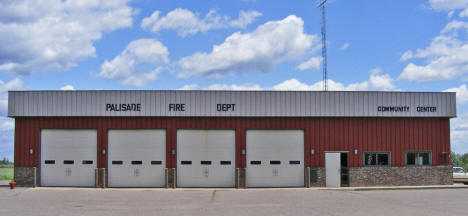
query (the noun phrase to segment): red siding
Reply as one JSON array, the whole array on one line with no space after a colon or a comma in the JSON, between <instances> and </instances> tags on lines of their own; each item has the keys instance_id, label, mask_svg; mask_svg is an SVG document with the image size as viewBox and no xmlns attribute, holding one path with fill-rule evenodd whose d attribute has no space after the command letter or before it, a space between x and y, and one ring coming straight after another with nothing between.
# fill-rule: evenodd
<instances>
[{"instance_id":1,"label":"red siding","mask_svg":"<svg viewBox=\"0 0 468 216\"><path fill-rule=\"evenodd\" d=\"M440 156L442 152L450 153L450 129L448 118L237 118L202 118L192 117L188 118L128 117L121 118L115 117L77 117L47 118L15 118L15 166L22 167L38 166L40 150L40 129L64 128L73 129L98 129L98 167L107 167L107 156L101 154L102 150L107 148L107 129L134 128L157 128L166 130L167 167L175 167L176 158L170 153L176 149L176 129L193 129L197 128L206 129L236 129L236 167L245 167L246 156L241 154L242 149L246 149L246 129L301 129L305 131L305 162L307 166L318 167L324 167L324 151L349 151L349 160L350 166L362 166L362 152L367 151L391 151L391 166L404 166L404 152L412 150L432 151L433 165L441 165ZM30 148L34 149L34 154L29 154ZM358 149L358 154L354 156L354 149ZM315 152L314 156L310 154L312 148Z\"/></svg>"}]
</instances>

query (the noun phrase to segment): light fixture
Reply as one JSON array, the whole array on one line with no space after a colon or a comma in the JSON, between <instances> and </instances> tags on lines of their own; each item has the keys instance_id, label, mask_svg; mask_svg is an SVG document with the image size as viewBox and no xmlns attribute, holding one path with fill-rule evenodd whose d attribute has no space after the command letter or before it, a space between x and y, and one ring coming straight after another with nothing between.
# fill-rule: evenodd
<instances>
[{"instance_id":1,"label":"light fixture","mask_svg":"<svg viewBox=\"0 0 468 216\"><path fill-rule=\"evenodd\" d=\"M29 153L32 155L34 153L34 149L30 148L32 149L29 149Z\"/></svg>"},{"instance_id":2,"label":"light fixture","mask_svg":"<svg viewBox=\"0 0 468 216\"><path fill-rule=\"evenodd\" d=\"M242 149L242 155L245 155L246 154L246 150L244 149Z\"/></svg>"},{"instance_id":3,"label":"light fixture","mask_svg":"<svg viewBox=\"0 0 468 216\"><path fill-rule=\"evenodd\" d=\"M171 153L173 154L171 155L175 155L176 153L175 149L172 149Z\"/></svg>"},{"instance_id":4,"label":"light fixture","mask_svg":"<svg viewBox=\"0 0 468 216\"><path fill-rule=\"evenodd\" d=\"M102 149L102 154L105 155L106 154L106 150L104 149Z\"/></svg>"},{"instance_id":5,"label":"light fixture","mask_svg":"<svg viewBox=\"0 0 468 216\"><path fill-rule=\"evenodd\" d=\"M358 149L354 149L354 154L357 155L358 153Z\"/></svg>"},{"instance_id":6,"label":"light fixture","mask_svg":"<svg viewBox=\"0 0 468 216\"><path fill-rule=\"evenodd\" d=\"M312 156L313 155L315 154L315 150L313 149L312 148L310 152Z\"/></svg>"}]
</instances>

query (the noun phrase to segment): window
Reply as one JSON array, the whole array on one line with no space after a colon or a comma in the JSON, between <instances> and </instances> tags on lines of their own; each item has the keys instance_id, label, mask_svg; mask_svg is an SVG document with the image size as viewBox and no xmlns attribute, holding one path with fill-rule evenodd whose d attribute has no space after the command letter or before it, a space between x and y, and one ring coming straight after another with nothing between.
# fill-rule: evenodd
<instances>
[{"instance_id":1,"label":"window","mask_svg":"<svg viewBox=\"0 0 468 216\"><path fill-rule=\"evenodd\" d=\"M212 162L210 161L201 161L201 165L211 165Z\"/></svg>"},{"instance_id":2,"label":"window","mask_svg":"<svg viewBox=\"0 0 468 216\"><path fill-rule=\"evenodd\" d=\"M45 160L45 164L55 164L55 160Z\"/></svg>"},{"instance_id":3,"label":"window","mask_svg":"<svg viewBox=\"0 0 468 216\"><path fill-rule=\"evenodd\" d=\"M231 161L220 161L220 164L223 165L231 165Z\"/></svg>"},{"instance_id":4,"label":"window","mask_svg":"<svg viewBox=\"0 0 468 216\"><path fill-rule=\"evenodd\" d=\"M84 165L92 165L93 163L93 161L91 160L83 160L82 163Z\"/></svg>"},{"instance_id":5,"label":"window","mask_svg":"<svg viewBox=\"0 0 468 216\"><path fill-rule=\"evenodd\" d=\"M300 161L295 161L293 160L288 162L290 163L288 164L292 165L296 165L300 164Z\"/></svg>"},{"instance_id":6,"label":"window","mask_svg":"<svg viewBox=\"0 0 468 216\"><path fill-rule=\"evenodd\" d=\"M74 160L65 160L64 159L63 164L65 164L69 165L74 164Z\"/></svg>"},{"instance_id":7,"label":"window","mask_svg":"<svg viewBox=\"0 0 468 216\"><path fill-rule=\"evenodd\" d=\"M123 161L112 161L112 165L123 165Z\"/></svg>"},{"instance_id":8,"label":"window","mask_svg":"<svg viewBox=\"0 0 468 216\"><path fill-rule=\"evenodd\" d=\"M390 164L390 153L388 152L364 152L364 165L367 166L389 166Z\"/></svg>"},{"instance_id":9,"label":"window","mask_svg":"<svg viewBox=\"0 0 468 216\"><path fill-rule=\"evenodd\" d=\"M407 152L405 156L406 161L406 165L420 166L425 165L431 165L431 152Z\"/></svg>"},{"instance_id":10,"label":"window","mask_svg":"<svg viewBox=\"0 0 468 216\"><path fill-rule=\"evenodd\" d=\"M192 163L192 161L181 161L181 165L191 165Z\"/></svg>"},{"instance_id":11,"label":"window","mask_svg":"<svg viewBox=\"0 0 468 216\"><path fill-rule=\"evenodd\" d=\"M162 161L151 161L151 165L161 165L162 163Z\"/></svg>"},{"instance_id":12,"label":"window","mask_svg":"<svg viewBox=\"0 0 468 216\"><path fill-rule=\"evenodd\" d=\"M270 165L280 165L281 163L281 161L270 161Z\"/></svg>"},{"instance_id":13,"label":"window","mask_svg":"<svg viewBox=\"0 0 468 216\"><path fill-rule=\"evenodd\" d=\"M134 165L142 165L142 161L131 161L131 164Z\"/></svg>"}]
</instances>

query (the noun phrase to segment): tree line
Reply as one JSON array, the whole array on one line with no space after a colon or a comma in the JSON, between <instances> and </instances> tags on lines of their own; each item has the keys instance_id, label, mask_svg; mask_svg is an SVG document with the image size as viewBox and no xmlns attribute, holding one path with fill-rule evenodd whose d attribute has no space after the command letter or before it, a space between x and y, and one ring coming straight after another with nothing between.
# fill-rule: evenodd
<instances>
[{"instance_id":1,"label":"tree line","mask_svg":"<svg viewBox=\"0 0 468 216\"><path fill-rule=\"evenodd\" d=\"M452 166L455 167L462 167L466 170L468 171L468 153L462 154L458 154L454 152L451 153L451 158Z\"/></svg>"},{"instance_id":2,"label":"tree line","mask_svg":"<svg viewBox=\"0 0 468 216\"><path fill-rule=\"evenodd\" d=\"M0 161L0 165L10 165L14 163L10 161L9 160L9 159L5 157L1 160Z\"/></svg>"}]
</instances>

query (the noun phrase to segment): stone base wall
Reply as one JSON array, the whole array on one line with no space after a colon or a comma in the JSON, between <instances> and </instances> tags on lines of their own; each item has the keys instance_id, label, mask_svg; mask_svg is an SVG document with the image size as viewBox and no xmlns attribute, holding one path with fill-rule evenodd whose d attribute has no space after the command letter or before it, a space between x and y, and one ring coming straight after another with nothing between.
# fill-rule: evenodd
<instances>
[{"instance_id":1,"label":"stone base wall","mask_svg":"<svg viewBox=\"0 0 468 216\"><path fill-rule=\"evenodd\" d=\"M176 184L177 175L176 168L167 168L168 172L167 170L167 177L166 188L176 188L177 182Z\"/></svg>"},{"instance_id":2,"label":"stone base wall","mask_svg":"<svg viewBox=\"0 0 468 216\"><path fill-rule=\"evenodd\" d=\"M38 169L34 167L15 167L14 170L14 181L16 182L17 186L30 187L34 187L38 185L39 185L39 176Z\"/></svg>"},{"instance_id":3,"label":"stone base wall","mask_svg":"<svg viewBox=\"0 0 468 216\"><path fill-rule=\"evenodd\" d=\"M325 168L321 167L311 167L310 169L309 186L312 187L324 187L326 186L325 177Z\"/></svg>"},{"instance_id":4,"label":"stone base wall","mask_svg":"<svg viewBox=\"0 0 468 216\"><path fill-rule=\"evenodd\" d=\"M240 189L242 188L246 188L246 168L237 168L236 171L236 188Z\"/></svg>"},{"instance_id":5,"label":"stone base wall","mask_svg":"<svg viewBox=\"0 0 468 216\"><path fill-rule=\"evenodd\" d=\"M406 186L429 185L449 185L453 184L452 179L452 166L417 166L413 167L353 167L349 168L350 187L375 186Z\"/></svg>"},{"instance_id":6,"label":"stone base wall","mask_svg":"<svg viewBox=\"0 0 468 216\"><path fill-rule=\"evenodd\" d=\"M95 187L98 188L106 188L107 186L107 169L105 168L96 168L97 172L96 170L95 175L97 174L96 182L95 183Z\"/></svg>"}]
</instances>

